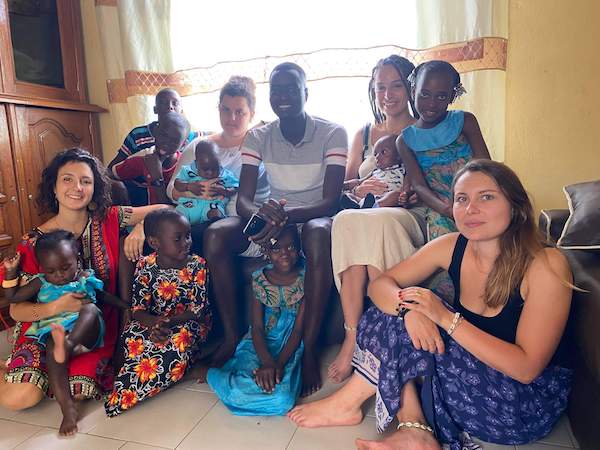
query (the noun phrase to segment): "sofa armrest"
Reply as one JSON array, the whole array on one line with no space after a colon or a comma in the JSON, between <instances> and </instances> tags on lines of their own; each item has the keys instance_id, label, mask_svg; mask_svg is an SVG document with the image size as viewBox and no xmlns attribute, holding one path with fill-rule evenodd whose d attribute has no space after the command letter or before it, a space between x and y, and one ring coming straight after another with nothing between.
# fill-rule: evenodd
<instances>
[{"instance_id":1,"label":"sofa armrest","mask_svg":"<svg viewBox=\"0 0 600 450\"><path fill-rule=\"evenodd\" d=\"M560 237L563 230L564 226L570 215L570 211L567 209L551 209L547 210L542 210L539 217L539 229L543 232L546 239L549 243L555 243Z\"/></svg>"}]
</instances>

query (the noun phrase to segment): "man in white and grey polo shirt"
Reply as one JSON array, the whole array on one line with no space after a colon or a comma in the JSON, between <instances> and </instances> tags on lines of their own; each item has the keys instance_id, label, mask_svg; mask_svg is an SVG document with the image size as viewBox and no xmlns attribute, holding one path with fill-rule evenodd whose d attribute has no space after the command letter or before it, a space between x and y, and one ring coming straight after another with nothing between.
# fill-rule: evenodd
<instances>
[{"instance_id":1,"label":"man in white and grey polo shirt","mask_svg":"<svg viewBox=\"0 0 600 450\"><path fill-rule=\"evenodd\" d=\"M307 261L305 283L304 354L302 368L302 395L309 395L322 387L315 345L332 285L331 250L330 232L332 215L336 213L343 183L348 145L347 134L343 127L307 114L303 109L308 96L305 73L302 68L292 63L283 63L274 68L270 77L270 102L278 120L262 127L250 130L242 146L242 167L237 204L238 218L226 218L212 224L204 235L204 250L212 276L216 303L224 326L226 341L213 361L216 365L222 363L219 359L232 354L237 344L235 286L231 281L234 271L234 256L247 250L250 244L241 232L245 223L255 212L268 223L258 234L251 236L252 244L267 245L275 241L281 229L288 223L302 224L302 246ZM271 190L271 198L258 209L253 202L256 191L258 167L263 162Z\"/></svg>"}]
</instances>

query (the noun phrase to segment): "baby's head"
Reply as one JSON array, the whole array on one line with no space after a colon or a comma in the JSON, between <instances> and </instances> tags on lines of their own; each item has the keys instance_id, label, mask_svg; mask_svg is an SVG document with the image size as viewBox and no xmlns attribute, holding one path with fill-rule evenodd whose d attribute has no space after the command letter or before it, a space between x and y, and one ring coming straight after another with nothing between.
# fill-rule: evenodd
<instances>
[{"instance_id":1,"label":"baby's head","mask_svg":"<svg viewBox=\"0 0 600 450\"><path fill-rule=\"evenodd\" d=\"M174 266L187 260L192 243L190 222L183 215L174 209L168 208L163 208L152 212L147 215L144 220L144 231L148 243L166 263Z\"/></svg>"},{"instance_id":2,"label":"baby's head","mask_svg":"<svg viewBox=\"0 0 600 450\"><path fill-rule=\"evenodd\" d=\"M182 113L181 99L177 91L171 88L166 88L159 91L156 96L155 99L154 113L158 115L159 123L167 113L172 112L180 114Z\"/></svg>"},{"instance_id":3,"label":"baby's head","mask_svg":"<svg viewBox=\"0 0 600 450\"><path fill-rule=\"evenodd\" d=\"M419 115L419 119L421 123L429 126L434 126L445 118L448 107L455 99L465 93L458 71L449 62L438 60L434 60L423 63L416 67L410 77L411 85L411 94L414 100L416 109Z\"/></svg>"},{"instance_id":4,"label":"baby's head","mask_svg":"<svg viewBox=\"0 0 600 450\"><path fill-rule=\"evenodd\" d=\"M376 158L376 162L377 168L382 170L401 163L401 159L396 147L395 142L398 135L387 135L380 138L375 144L373 150L374 157Z\"/></svg>"},{"instance_id":5,"label":"baby's head","mask_svg":"<svg viewBox=\"0 0 600 450\"><path fill-rule=\"evenodd\" d=\"M170 155L176 153L183 145L190 132L190 124L184 116L176 112L167 112L161 119L155 132L155 146L161 156Z\"/></svg>"},{"instance_id":6,"label":"baby's head","mask_svg":"<svg viewBox=\"0 0 600 450\"><path fill-rule=\"evenodd\" d=\"M288 273L295 269L299 260L299 254L301 247L301 243L298 231L295 224L288 224L280 232L275 243L267 246L264 250L266 255L269 259L275 270L282 273Z\"/></svg>"},{"instance_id":7,"label":"baby's head","mask_svg":"<svg viewBox=\"0 0 600 450\"><path fill-rule=\"evenodd\" d=\"M63 285L75 280L79 267L78 262L79 248L72 232L61 230L55 230L41 235L37 240L34 249L34 253L48 282L57 285Z\"/></svg>"},{"instance_id":8,"label":"baby's head","mask_svg":"<svg viewBox=\"0 0 600 450\"><path fill-rule=\"evenodd\" d=\"M213 142L209 140L200 140L196 146L195 151L195 157L198 174L200 176L207 179L213 179L218 177L220 172L220 165L217 145Z\"/></svg>"}]
</instances>

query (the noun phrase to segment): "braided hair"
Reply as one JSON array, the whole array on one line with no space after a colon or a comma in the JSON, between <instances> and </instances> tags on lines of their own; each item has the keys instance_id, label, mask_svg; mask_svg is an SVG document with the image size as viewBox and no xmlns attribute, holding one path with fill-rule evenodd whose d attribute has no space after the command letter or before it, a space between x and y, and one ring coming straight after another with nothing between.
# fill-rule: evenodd
<instances>
[{"instance_id":1,"label":"braided hair","mask_svg":"<svg viewBox=\"0 0 600 450\"><path fill-rule=\"evenodd\" d=\"M415 67L410 61L403 57L393 54L385 58L380 59L374 67L372 73L368 88L369 101L376 123L383 123L386 119L385 115L378 107L376 102L375 85L375 80L376 72L385 65L390 65L394 67L400 76L408 96L412 114L418 119L417 113L410 95L410 85L408 81L408 78L415 68Z\"/></svg>"},{"instance_id":2,"label":"braided hair","mask_svg":"<svg viewBox=\"0 0 600 450\"><path fill-rule=\"evenodd\" d=\"M419 77L428 72L447 73L452 79L453 96L452 97L451 103L466 92L462 84L459 72L455 69L453 65L445 61L439 60L432 60L420 64L415 68L408 78L411 86L411 92L416 89L416 87ZM413 103L414 99L411 93Z\"/></svg>"}]
</instances>

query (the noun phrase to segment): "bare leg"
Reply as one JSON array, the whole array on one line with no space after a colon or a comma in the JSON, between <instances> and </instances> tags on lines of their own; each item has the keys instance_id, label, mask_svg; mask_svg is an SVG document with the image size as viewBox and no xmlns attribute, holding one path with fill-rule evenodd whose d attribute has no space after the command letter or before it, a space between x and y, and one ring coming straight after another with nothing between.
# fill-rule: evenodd
<instances>
[{"instance_id":1,"label":"bare leg","mask_svg":"<svg viewBox=\"0 0 600 450\"><path fill-rule=\"evenodd\" d=\"M331 261L331 226L332 220L328 218L317 218L309 221L304 224L302 232L302 246L307 260L307 264L304 287L306 311L304 322L303 340L305 345L302 364L302 383L301 396L307 396L319 390L322 386L316 346L326 305L330 297L333 281Z\"/></svg>"},{"instance_id":2,"label":"bare leg","mask_svg":"<svg viewBox=\"0 0 600 450\"><path fill-rule=\"evenodd\" d=\"M351 363L356 343L356 329L363 311L365 289L367 282L367 271L365 266L354 265L348 268L341 275L340 301L341 301L345 325L347 326L345 333L345 338L341 348L335 359L330 365L328 369L328 377L334 382L339 383L346 379L352 372L352 368Z\"/></svg>"},{"instance_id":3,"label":"bare leg","mask_svg":"<svg viewBox=\"0 0 600 450\"><path fill-rule=\"evenodd\" d=\"M244 224L240 217L228 217L215 222L204 231L203 247L208 267L212 277L212 286L218 312L224 329L225 341L212 356L209 364L214 367L221 367L234 353L240 334L236 299L238 294L236 283L232 281L236 273L235 256L248 248L249 243L242 232Z\"/></svg>"},{"instance_id":4,"label":"bare leg","mask_svg":"<svg viewBox=\"0 0 600 450\"><path fill-rule=\"evenodd\" d=\"M442 449L432 433L416 428L409 428L403 427L381 441L370 441L359 439L356 440L357 449L364 450L438 450ZM400 404L402 405L397 415L399 422L417 422L422 424L426 423L414 381L410 381L405 386L401 394Z\"/></svg>"},{"instance_id":5,"label":"bare leg","mask_svg":"<svg viewBox=\"0 0 600 450\"><path fill-rule=\"evenodd\" d=\"M8 409L12 411L20 411L34 406L40 402L44 396L44 392L35 385L31 383L9 383L5 381L4 376L7 370L2 370L0 373L0 406Z\"/></svg>"},{"instance_id":6,"label":"bare leg","mask_svg":"<svg viewBox=\"0 0 600 450\"><path fill-rule=\"evenodd\" d=\"M311 403L295 406L287 415L291 420L299 426L312 428L317 427L351 425L355 425L361 422L363 418L363 414L361 408L362 403L375 394L376 388L361 376L355 373L346 384L337 391L328 397Z\"/></svg>"},{"instance_id":7,"label":"bare leg","mask_svg":"<svg viewBox=\"0 0 600 450\"><path fill-rule=\"evenodd\" d=\"M46 349L46 359L48 371L49 383L60 406L63 415L63 419L58 433L63 436L69 436L77 433L77 425L78 413L73 399L71 395L68 377L68 362L77 346L82 345L91 349L96 342L100 328L98 310L92 303L81 308L77 321L71 333L67 335L63 327L59 325L52 325L52 336L48 338Z\"/></svg>"}]
</instances>

